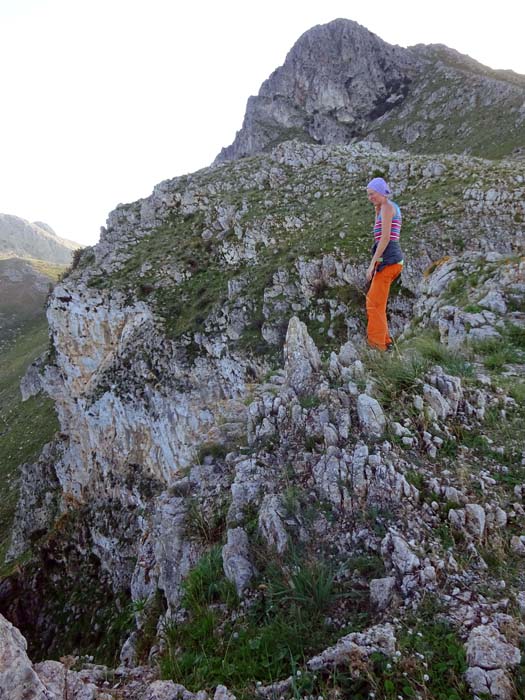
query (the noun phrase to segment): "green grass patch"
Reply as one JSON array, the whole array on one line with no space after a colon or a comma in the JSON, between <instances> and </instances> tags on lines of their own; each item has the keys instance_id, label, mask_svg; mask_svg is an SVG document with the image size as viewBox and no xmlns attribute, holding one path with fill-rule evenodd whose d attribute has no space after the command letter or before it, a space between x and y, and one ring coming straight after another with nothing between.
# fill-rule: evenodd
<instances>
[{"instance_id":1,"label":"green grass patch","mask_svg":"<svg viewBox=\"0 0 525 700\"><path fill-rule=\"evenodd\" d=\"M162 677L182 683L190 690L209 689L221 683L226 685L241 699L253 698L255 681L268 683L288 676L310 655L336 640L339 633L324 619L335 603L346 595L336 580L333 566L322 561L292 558L289 563L270 561L257 583L257 594L246 609L240 608L234 590L224 578L220 548L215 548L205 555L185 581L182 604L189 614L186 622L169 624L165 631L167 650L160 663ZM351 603L357 611L366 593L358 600L356 595Z\"/></svg>"},{"instance_id":2,"label":"green grass patch","mask_svg":"<svg viewBox=\"0 0 525 700\"><path fill-rule=\"evenodd\" d=\"M410 341L409 346L415 348L422 358L434 364L440 365L445 371L453 375L463 377L473 377L473 367L466 356L450 349L450 348L439 341L437 332L425 331L423 333L415 337Z\"/></svg>"},{"instance_id":3,"label":"green grass patch","mask_svg":"<svg viewBox=\"0 0 525 700\"><path fill-rule=\"evenodd\" d=\"M43 446L52 439L59 427L52 400L40 394L22 403L19 387L20 381L30 363L46 350L48 343L47 322L43 319L27 325L24 329L3 353L0 368L0 453L2 457L0 464L0 565L3 561L9 543L12 521L18 496L18 484L19 466L25 462L30 463L37 460Z\"/></svg>"},{"instance_id":4,"label":"green grass patch","mask_svg":"<svg viewBox=\"0 0 525 700\"><path fill-rule=\"evenodd\" d=\"M376 383L376 391L379 396L380 403L386 408L393 406L399 399L403 393L415 390L420 380L430 365L429 360L415 353L405 355L398 353L384 353L379 356L374 350L363 355L363 361Z\"/></svg>"},{"instance_id":5,"label":"green grass patch","mask_svg":"<svg viewBox=\"0 0 525 700\"><path fill-rule=\"evenodd\" d=\"M33 268L50 279L51 280L56 282L64 273L67 267L66 265L59 264L55 264L50 262L39 260L28 259L27 261L31 264Z\"/></svg>"}]
</instances>

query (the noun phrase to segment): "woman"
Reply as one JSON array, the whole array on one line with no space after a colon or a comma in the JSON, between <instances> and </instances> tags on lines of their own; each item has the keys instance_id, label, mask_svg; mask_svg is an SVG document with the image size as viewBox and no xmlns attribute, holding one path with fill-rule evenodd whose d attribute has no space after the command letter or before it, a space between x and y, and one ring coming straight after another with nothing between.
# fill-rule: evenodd
<instances>
[{"instance_id":1,"label":"woman","mask_svg":"<svg viewBox=\"0 0 525 700\"><path fill-rule=\"evenodd\" d=\"M398 205L387 198L391 193L384 179L378 177L371 180L367 186L367 195L370 202L374 205L376 216L373 232L375 241L373 249L373 256L366 274L367 281L371 283L366 298L366 305L368 321L367 333L368 343L373 347L382 351L390 349L393 343L388 330L386 311L389 292L391 284L401 273L403 266L403 257L399 242L402 219L400 210Z\"/></svg>"}]
</instances>

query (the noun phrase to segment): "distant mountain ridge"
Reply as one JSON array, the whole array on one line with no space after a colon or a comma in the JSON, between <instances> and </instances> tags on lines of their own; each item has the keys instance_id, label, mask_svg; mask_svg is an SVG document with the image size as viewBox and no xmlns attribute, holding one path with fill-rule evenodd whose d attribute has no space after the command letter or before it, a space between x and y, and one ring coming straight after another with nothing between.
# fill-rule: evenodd
<instances>
[{"instance_id":1,"label":"distant mountain ridge","mask_svg":"<svg viewBox=\"0 0 525 700\"><path fill-rule=\"evenodd\" d=\"M279 143L294 138L313 143L334 144L374 138L392 148L409 150L416 153L465 153L488 158L505 156L521 150L525 141L525 77L511 71L490 69L471 58L443 45L417 45L406 49L391 45L357 23L347 19L337 19L329 23L314 27L303 34L289 52L283 65L276 69L262 85L258 95L249 98L243 124L231 145L221 150L215 162L223 162L267 151Z\"/></svg>"},{"instance_id":2,"label":"distant mountain ridge","mask_svg":"<svg viewBox=\"0 0 525 700\"><path fill-rule=\"evenodd\" d=\"M59 238L51 227L45 222L30 222L17 216L0 214L0 348L23 331L26 326L37 321L45 322L45 303L50 287L72 262L72 252L82 246L72 241Z\"/></svg>"},{"instance_id":3,"label":"distant mountain ridge","mask_svg":"<svg viewBox=\"0 0 525 700\"><path fill-rule=\"evenodd\" d=\"M42 222L30 222L17 216L5 214L0 214L0 257L11 257L30 258L56 264L67 265L71 263L73 251L83 246L70 240L58 237L50 226Z\"/></svg>"}]
</instances>

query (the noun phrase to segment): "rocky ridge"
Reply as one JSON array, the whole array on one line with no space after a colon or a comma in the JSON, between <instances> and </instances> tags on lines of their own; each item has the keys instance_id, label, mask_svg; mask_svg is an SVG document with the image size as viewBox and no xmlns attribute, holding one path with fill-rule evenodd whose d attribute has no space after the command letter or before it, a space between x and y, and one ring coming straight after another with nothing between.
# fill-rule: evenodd
<instances>
[{"instance_id":1,"label":"rocky ridge","mask_svg":"<svg viewBox=\"0 0 525 700\"><path fill-rule=\"evenodd\" d=\"M521 148L525 142L525 77L512 72L493 70L443 45L419 45L406 49L388 44L362 26L350 20L338 19L327 24L314 27L301 36L288 54L284 63L262 85L258 95L249 98L243 124L233 143L221 151L216 162L245 157L269 150L280 142L294 138L309 142L326 144L345 143L372 137L395 149L406 148L415 153L459 152L488 157L499 157Z\"/></svg>"},{"instance_id":2,"label":"rocky ridge","mask_svg":"<svg viewBox=\"0 0 525 700\"><path fill-rule=\"evenodd\" d=\"M122 691L136 698L184 697L229 696L224 684L239 697L293 697L325 693L402 692L403 683L434 698L442 679L432 664L440 637L458 652L443 681L457 684L459 697L485 693L510 700L522 677L524 509L523 446L517 429L523 418L523 180L511 161L492 162L463 156L410 156L370 143L342 146L317 146L291 141L265 154L160 183L149 198L113 211L98 246L84 251L71 275L55 288L48 309L54 351L24 384L27 396L44 388L55 400L62 431L34 465L25 465L10 555L16 561L33 541L36 558L0 583L0 610L29 637L32 657L71 652L77 666L119 612L128 610L125 633L110 625L122 667L104 689L100 679L110 671L83 664L91 698ZM370 220L362 185L374 170L388 177L407 218L402 237L409 263L391 305L399 352L378 358L363 346L363 274L370 247L362 232ZM236 675L245 647L256 660L269 632L282 620L308 642L281 657L243 679ZM231 653L233 661L217 675L198 676L199 663L190 654L197 624L207 610L213 621L205 634L221 657ZM133 668L148 660L158 662L166 681L149 681L132 690ZM76 633L65 634L63 614L76 620ZM52 667L58 677L68 676L65 664ZM16 632L9 630L17 649L24 647ZM37 663L32 679L45 685ZM315 588L299 596L305 580Z\"/></svg>"},{"instance_id":3,"label":"rocky ridge","mask_svg":"<svg viewBox=\"0 0 525 700\"><path fill-rule=\"evenodd\" d=\"M69 240L58 237L50 226L42 222L31 223L19 217L0 213L0 257L30 258L57 264L67 265L71 263L73 251L82 246Z\"/></svg>"}]
</instances>

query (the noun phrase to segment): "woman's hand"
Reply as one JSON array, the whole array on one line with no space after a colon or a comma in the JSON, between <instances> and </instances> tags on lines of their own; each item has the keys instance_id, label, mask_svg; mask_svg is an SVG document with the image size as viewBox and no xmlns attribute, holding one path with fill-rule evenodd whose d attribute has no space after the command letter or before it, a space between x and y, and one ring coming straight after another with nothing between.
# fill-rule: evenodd
<instances>
[{"instance_id":1,"label":"woman's hand","mask_svg":"<svg viewBox=\"0 0 525 700\"><path fill-rule=\"evenodd\" d=\"M368 283L372 280L375 270L376 266L376 262L372 262L366 272L366 279Z\"/></svg>"}]
</instances>

